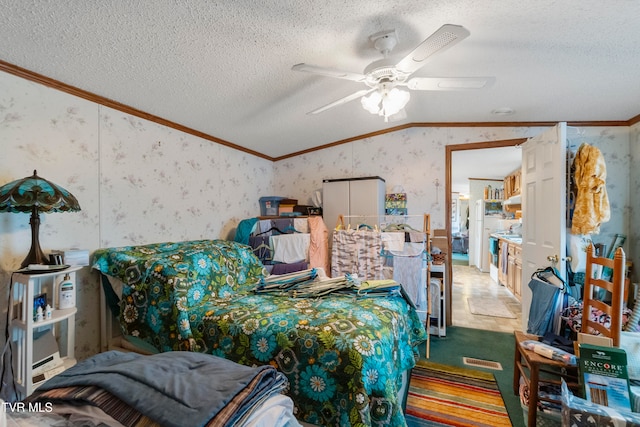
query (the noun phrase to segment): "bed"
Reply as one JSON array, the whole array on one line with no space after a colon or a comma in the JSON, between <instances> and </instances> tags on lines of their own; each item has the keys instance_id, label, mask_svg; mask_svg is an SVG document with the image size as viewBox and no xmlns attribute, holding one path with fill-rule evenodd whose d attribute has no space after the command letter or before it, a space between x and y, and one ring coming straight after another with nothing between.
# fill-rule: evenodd
<instances>
[{"instance_id":1,"label":"bed","mask_svg":"<svg viewBox=\"0 0 640 427\"><path fill-rule=\"evenodd\" d=\"M6 419L0 421L0 425L41 426L50 425L71 426L147 426L182 427L187 419L190 426L300 427L293 414L293 404L290 398L282 394L287 382L286 378L272 366L248 367L215 356L193 352L167 352L146 356L130 352L108 351L86 359L48 380L23 402L7 404L2 414Z\"/></svg>"},{"instance_id":2,"label":"bed","mask_svg":"<svg viewBox=\"0 0 640 427\"><path fill-rule=\"evenodd\" d=\"M264 267L249 246L227 240L199 240L102 249L95 252L93 267L109 280L103 280L109 301L119 299L117 306L119 325L127 342L151 352L189 351L213 354L247 366L272 365L285 374L290 385L285 393L293 399L298 420L315 425L387 425L406 426L403 412L403 400L409 373L417 358L417 346L428 337L412 305L399 294L383 298L333 294L322 298L293 298L285 294L255 294L256 285L265 275Z\"/></svg>"}]
</instances>

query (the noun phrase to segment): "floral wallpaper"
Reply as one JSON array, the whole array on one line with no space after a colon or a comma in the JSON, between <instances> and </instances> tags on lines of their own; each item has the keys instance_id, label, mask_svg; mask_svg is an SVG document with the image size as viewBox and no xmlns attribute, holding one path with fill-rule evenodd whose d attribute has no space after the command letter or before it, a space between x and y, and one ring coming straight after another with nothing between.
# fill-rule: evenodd
<instances>
[{"instance_id":1,"label":"floral wallpaper","mask_svg":"<svg viewBox=\"0 0 640 427\"><path fill-rule=\"evenodd\" d=\"M232 238L235 227L241 219L259 214L259 197L270 193L272 185L272 162L205 140L106 108L100 107L100 194L101 216L100 242L103 247L205 238Z\"/></svg>"},{"instance_id":2,"label":"floral wallpaper","mask_svg":"<svg viewBox=\"0 0 640 427\"><path fill-rule=\"evenodd\" d=\"M310 204L315 190L321 190L323 179L378 175L385 179L388 191L399 185L408 194L409 214L431 213L433 228L445 228L445 145L528 137L539 133L543 128L440 128L416 127L336 146L276 162L272 162L159 125L5 73L0 73L0 137L4 154L0 158L0 185L32 174L34 168L40 175L64 187L77 197L82 209L79 213L41 214L40 239L43 250L82 248L91 252L102 247L205 238L230 238L239 220L259 214L258 198L267 195L294 197L302 204ZM599 239L608 243L616 232L632 233L632 257L639 253L637 233L632 225L638 223L637 195L640 152L640 124L630 127L577 128L569 141L575 149L583 141L600 147L607 161L609 196L612 202L612 220L603 226ZM86 268L78 273L76 356L83 359L99 351L99 288L96 274ZM7 297L10 272L18 267L30 247L29 215L0 213L0 299ZM0 326L4 328L5 315L0 315Z\"/></svg>"},{"instance_id":3,"label":"floral wallpaper","mask_svg":"<svg viewBox=\"0 0 640 427\"><path fill-rule=\"evenodd\" d=\"M445 228L446 212L444 186L446 176L445 145L514 139L533 136L542 133L544 128L457 128L414 128L381 135L280 161L275 164L276 194L294 198L310 204L312 193L322 189L322 179L344 178L366 176L379 176L385 179L388 193L396 186L401 186L407 194L408 215L430 214L432 229ZM629 176L631 159L628 127L589 127L581 128L567 127L568 150L573 154L583 142L599 147L607 164L607 189L611 207L611 220L603 225L599 234L591 236L594 242L610 245L616 233L629 234L630 224ZM625 245L627 258L633 261L639 252L629 251L630 238ZM330 229L336 224L327 224ZM457 296L448 294L452 299ZM528 297L524 296L525 305Z\"/></svg>"},{"instance_id":4,"label":"floral wallpaper","mask_svg":"<svg viewBox=\"0 0 640 427\"><path fill-rule=\"evenodd\" d=\"M412 128L361 140L275 162L275 194L298 199L301 204L311 204L314 192L322 189L322 179L330 179L369 176L379 176L385 179L388 193L396 186L401 186L407 194L407 206L409 215L431 214L431 227L435 229L445 228L445 216L446 212L444 188L446 176L445 146L449 145L514 139L535 136L545 129L540 127L468 128ZM631 158L629 150L629 127L592 127L576 128L568 127L568 149L574 153L581 143L585 142L598 147L605 158L607 166L607 189L611 204L611 220L602 226L600 235L592 236L595 242L610 244L615 233L627 234L630 226L629 175Z\"/></svg>"},{"instance_id":5,"label":"floral wallpaper","mask_svg":"<svg viewBox=\"0 0 640 427\"><path fill-rule=\"evenodd\" d=\"M259 197L273 192L273 162L140 119L5 73L0 73L0 137L4 154L0 158L0 185L30 175L37 169L39 175L66 188L79 200L81 212L42 214L39 237L43 251L74 248L88 249L92 253L96 248L157 242L211 238L230 238L239 220L259 214ZM87 267L77 273L76 357L82 359L98 352L100 333L98 276ZM0 213L0 296L6 301L10 272L18 268L30 248L31 234L28 214ZM3 329L6 315L0 315Z\"/></svg>"}]
</instances>

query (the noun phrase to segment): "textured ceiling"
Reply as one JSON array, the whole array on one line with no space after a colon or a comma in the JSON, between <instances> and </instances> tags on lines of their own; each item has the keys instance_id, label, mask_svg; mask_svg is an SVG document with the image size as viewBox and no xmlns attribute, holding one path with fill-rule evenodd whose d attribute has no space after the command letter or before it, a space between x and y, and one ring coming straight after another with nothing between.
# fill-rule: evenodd
<instances>
[{"instance_id":1,"label":"textured ceiling","mask_svg":"<svg viewBox=\"0 0 640 427\"><path fill-rule=\"evenodd\" d=\"M573 0L513 2L490 0L387 0L383 1L361 0L220 1L202 0L106 0L96 1L42 0L0 0L0 60L4 61L274 158L348 138L412 122L576 121L628 120L640 113L640 38L638 31L640 2L633 0ZM428 77L494 76L497 82L487 90L468 92L452 91L412 92L404 121L387 123L362 109L358 99L313 116L306 113L365 87L362 83L291 71L291 66L301 62L361 73L370 62L382 58L367 39L370 34L396 28L399 40L393 54L401 58L441 26L448 23L465 26L472 35L445 52L434 56L413 76ZM491 109L511 107L517 112L509 117L492 116Z\"/></svg>"}]
</instances>

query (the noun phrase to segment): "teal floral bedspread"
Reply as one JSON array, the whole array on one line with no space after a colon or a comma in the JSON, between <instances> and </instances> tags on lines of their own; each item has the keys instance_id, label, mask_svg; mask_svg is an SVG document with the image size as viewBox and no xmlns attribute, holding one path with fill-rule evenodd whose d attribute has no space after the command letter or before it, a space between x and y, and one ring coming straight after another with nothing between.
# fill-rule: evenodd
<instances>
[{"instance_id":1,"label":"teal floral bedspread","mask_svg":"<svg viewBox=\"0 0 640 427\"><path fill-rule=\"evenodd\" d=\"M253 293L255 285L266 271L248 246L226 240L209 240L102 249L95 252L93 267L103 273L118 278L124 283L120 305L120 323L124 334L144 341L161 351L186 350L214 354L248 366L270 364L285 374L290 382L286 393L295 401L297 419L313 424L325 426L406 426L400 402L401 373L415 365L415 347L426 339L426 332L415 311L401 296L373 297L337 295L313 299Z\"/></svg>"}]
</instances>

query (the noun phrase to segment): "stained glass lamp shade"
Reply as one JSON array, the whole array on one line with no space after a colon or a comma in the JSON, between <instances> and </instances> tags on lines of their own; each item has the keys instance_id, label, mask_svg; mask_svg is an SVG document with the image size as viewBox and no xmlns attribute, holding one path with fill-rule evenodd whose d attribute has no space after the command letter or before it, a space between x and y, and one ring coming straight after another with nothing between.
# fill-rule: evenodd
<instances>
[{"instance_id":1,"label":"stained glass lamp shade","mask_svg":"<svg viewBox=\"0 0 640 427\"><path fill-rule=\"evenodd\" d=\"M80 211L80 207L76 198L65 189L49 181L38 176L35 169L33 175L6 184L0 187L0 212L31 213L30 223L32 234L32 242L30 252L22 263L21 269L31 264L49 264L49 260L44 254L39 243L39 228L40 222L39 213L62 212L71 212Z\"/></svg>"}]
</instances>

